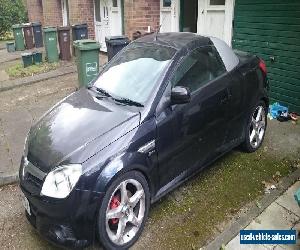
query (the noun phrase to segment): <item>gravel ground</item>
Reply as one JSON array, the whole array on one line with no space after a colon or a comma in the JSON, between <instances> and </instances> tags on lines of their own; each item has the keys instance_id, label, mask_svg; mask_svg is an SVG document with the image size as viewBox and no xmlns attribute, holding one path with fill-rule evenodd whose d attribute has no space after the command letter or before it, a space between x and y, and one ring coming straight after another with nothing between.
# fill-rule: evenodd
<instances>
[{"instance_id":1,"label":"gravel ground","mask_svg":"<svg viewBox=\"0 0 300 250\"><path fill-rule=\"evenodd\" d=\"M16 173L18 169L20 158L23 152L24 140L27 133L32 124L44 113L52 106L67 95L75 91L77 83L77 74L73 73L58 78L54 78L26 86L24 86L7 91L0 92L0 163L0 175L2 174L7 175Z\"/></svg>"},{"instance_id":2,"label":"gravel ground","mask_svg":"<svg viewBox=\"0 0 300 250\"><path fill-rule=\"evenodd\" d=\"M16 185L10 185L5 187L0 188L0 241L1 249L24 249L28 250L41 249L56 249L47 242L40 237L27 221L25 217L24 210L21 204L20 193L19 187Z\"/></svg>"}]
</instances>

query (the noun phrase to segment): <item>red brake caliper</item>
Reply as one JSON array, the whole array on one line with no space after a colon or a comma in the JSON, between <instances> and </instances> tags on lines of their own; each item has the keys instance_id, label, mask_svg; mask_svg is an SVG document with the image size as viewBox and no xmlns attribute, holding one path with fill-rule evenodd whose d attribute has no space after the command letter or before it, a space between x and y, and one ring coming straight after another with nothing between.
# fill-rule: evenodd
<instances>
[{"instance_id":1,"label":"red brake caliper","mask_svg":"<svg viewBox=\"0 0 300 250\"><path fill-rule=\"evenodd\" d=\"M110 209L112 209L117 208L120 204L120 199L119 195L116 195L112 197L110 204ZM111 224L115 225L116 224L120 221L119 220L118 218L114 218L110 220Z\"/></svg>"}]
</instances>

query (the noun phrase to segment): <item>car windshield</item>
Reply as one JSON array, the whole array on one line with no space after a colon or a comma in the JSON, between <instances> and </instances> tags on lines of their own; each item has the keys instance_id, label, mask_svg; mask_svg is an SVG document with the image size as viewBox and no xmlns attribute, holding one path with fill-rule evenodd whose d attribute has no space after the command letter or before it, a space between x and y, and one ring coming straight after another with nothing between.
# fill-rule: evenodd
<instances>
[{"instance_id":1,"label":"car windshield","mask_svg":"<svg viewBox=\"0 0 300 250\"><path fill-rule=\"evenodd\" d=\"M115 98L126 100L142 104L146 102L158 79L169 64L175 53L175 49L167 47L143 44L139 45L133 44L128 47L111 61L111 62L100 74L93 86L99 90Z\"/></svg>"}]
</instances>

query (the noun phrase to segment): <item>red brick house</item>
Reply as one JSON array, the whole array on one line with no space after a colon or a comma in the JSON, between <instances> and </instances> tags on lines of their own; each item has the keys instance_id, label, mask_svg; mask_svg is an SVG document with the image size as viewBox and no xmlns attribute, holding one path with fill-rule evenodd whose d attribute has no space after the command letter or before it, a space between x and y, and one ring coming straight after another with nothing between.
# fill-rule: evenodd
<instances>
[{"instance_id":1,"label":"red brick house","mask_svg":"<svg viewBox=\"0 0 300 250\"><path fill-rule=\"evenodd\" d=\"M152 31L157 29L159 25L160 14L159 13L159 0L87 0L26 0L27 2L29 21L41 21L44 26L55 26L70 25L78 23L87 23L89 30L89 37L98 40L104 48L105 44L105 36L126 34L127 36L131 37L133 32L139 30L145 33L149 29Z\"/></svg>"},{"instance_id":2,"label":"red brick house","mask_svg":"<svg viewBox=\"0 0 300 250\"><path fill-rule=\"evenodd\" d=\"M189 31L205 35L215 36L222 39L235 48L251 52L260 56L266 61L269 73L271 100L280 102L288 106L291 110L300 112L299 83L300 67L299 61L300 55L299 36L300 26L299 19L300 5L299 0L264 0L262 5L260 0L27 0L27 4L30 21L42 21L44 25L55 25L72 24L80 22L87 22L89 27L89 36L96 39L104 45L105 36L125 34L131 38L133 32L138 30L142 32L155 31L161 24L161 32L178 31Z\"/></svg>"},{"instance_id":3,"label":"red brick house","mask_svg":"<svg viewBox=\"0 0 300 250\"><path fill-rule=\"evenodd\" d=\"M233 11L234 0L27 0L28 13L30 21L42 21L44 26L50 26L71 25L77 23L87 23L89 28L89 37L94 38L100 42L103 48L105 48L105 37L112 35L120 35L125 34L131 38L133 32L138 30L142 32L156 31L161 23L161 31L188 31L220 37L230 44L231 40Z\"/></svg>"}]
</instances>

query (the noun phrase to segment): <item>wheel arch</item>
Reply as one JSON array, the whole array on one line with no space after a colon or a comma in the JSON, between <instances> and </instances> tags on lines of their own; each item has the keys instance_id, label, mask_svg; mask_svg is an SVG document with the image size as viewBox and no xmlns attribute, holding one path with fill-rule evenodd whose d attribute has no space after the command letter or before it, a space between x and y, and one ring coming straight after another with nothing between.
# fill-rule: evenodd
<instances>
[{"instance_id":1,"label":"wheel arch","mask_svg":"<svg viewBox=\"0 0 300 250\"><path fill-rule=\"evenodd\" d=\"M269 98L265 96L263 96L263 98L262 96L260 100L264 102L266 105L267 110L268 110L269 104Z\"/></svg>"},{"instance_id":2,"label":"wheel arch","mask_svg":"<svg viewBox=\"0 0 300 250\"><path fill-rule=\"evenodd\" d=\"M100 173L96 183L95 190L98 192L106 192L106 191L112 182L121 175L126 173L129 172L134 171L138 172L143 175L148 185L149 190L151 197L154 195L154 185L152 181L148 172L148 168L147 167L140 164L134 164L130 165L127 167L123 166L122 169L118 163L111 163L113 164L108 164Z\"/></svg>"}]
</instances>

